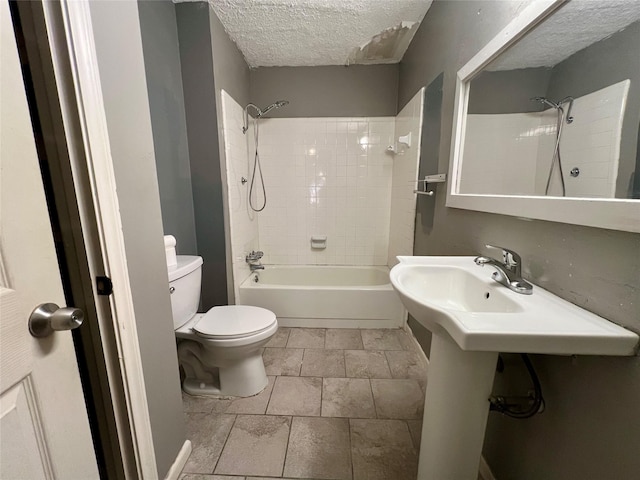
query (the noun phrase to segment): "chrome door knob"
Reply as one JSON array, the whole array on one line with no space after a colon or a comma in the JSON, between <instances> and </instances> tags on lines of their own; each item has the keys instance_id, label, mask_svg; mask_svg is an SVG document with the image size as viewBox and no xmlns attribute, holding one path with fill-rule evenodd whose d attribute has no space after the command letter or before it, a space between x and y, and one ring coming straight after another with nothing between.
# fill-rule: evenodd
<instances>
[{"instance_id":1,"label":"chrome door knob","mask_svg":"<svg viewBox=\"0 0 640 480\"><path fill-rule=\"evenodd\" d=\"M69 330L77 328L81 325L84 319L84 313L80 309L72 307L59 308L59 306L53 303L45 303L38 306L31 314L29 318L29 330L32 336L37 337L45 337L51 335L54 331Z\"/></svg>"}]
</instances>

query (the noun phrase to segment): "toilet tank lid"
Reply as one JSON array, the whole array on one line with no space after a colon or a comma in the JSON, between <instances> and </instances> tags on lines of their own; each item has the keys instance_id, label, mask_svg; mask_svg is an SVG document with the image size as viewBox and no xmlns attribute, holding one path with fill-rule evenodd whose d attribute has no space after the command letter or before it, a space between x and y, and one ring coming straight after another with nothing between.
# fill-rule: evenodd
<instances>
[{"instance_id":1,"label":"toilet tank lid","mask_svg":"<svg viewBox=\"0 0 640 480\"><path fill-rule=\"evenodd\" d=\"M169 282L174 281L191 273L201 266L203 263L202 257L198 256L177 255L177 265L168 267L168 272Z\"/></svg>"}]
</instances>

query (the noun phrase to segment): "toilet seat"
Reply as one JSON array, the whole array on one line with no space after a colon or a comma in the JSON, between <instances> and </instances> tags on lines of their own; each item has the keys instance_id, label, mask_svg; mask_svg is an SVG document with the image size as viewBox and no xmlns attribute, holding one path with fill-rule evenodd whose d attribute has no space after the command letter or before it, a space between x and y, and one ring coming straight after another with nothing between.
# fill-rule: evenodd
<instances>
[{"instance_id":1,"label":"toilet seat","mask_svg":"<svg viewBox=\"0 0 640 480\"><path fill-rule=\"evenodd\" d=\"M239 305L232 305L228 306L223 306L213 307L194 324L191 328L198 336L211 339L237 339L257 335L271 329L276 322L276 317L274 313L266 309L258 307Z\"/></svg>"}]
</instances>

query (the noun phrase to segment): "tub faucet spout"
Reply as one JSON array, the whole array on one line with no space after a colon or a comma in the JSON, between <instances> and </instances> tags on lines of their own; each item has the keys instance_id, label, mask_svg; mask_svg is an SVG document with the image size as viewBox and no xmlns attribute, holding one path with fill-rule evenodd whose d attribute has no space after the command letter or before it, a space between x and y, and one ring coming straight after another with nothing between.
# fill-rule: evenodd
<instances>
[{"instance_id":1,"label":"tub faucet spout","mask_svg":"<svg viewBox=\"0 0 640 480\"><path fill-rule=\"evenodd\" d=\"M258 270L264 270L265 268L263 265L259 264L251 264L249 265L251 272L254 272Z\"/></svg>"}]
</instances>

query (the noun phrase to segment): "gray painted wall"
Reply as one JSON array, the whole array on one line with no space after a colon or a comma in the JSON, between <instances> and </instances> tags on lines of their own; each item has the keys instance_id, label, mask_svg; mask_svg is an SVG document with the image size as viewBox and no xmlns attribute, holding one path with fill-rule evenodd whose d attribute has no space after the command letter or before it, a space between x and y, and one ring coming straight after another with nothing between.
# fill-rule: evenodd
<instances>
[{"instance_id":1,"label":"gray painted wall","mask_svg":"<svg viewBox=\"0 0 640 480\"><path fill-rule=\"evenodd\" d=\"M429 83L425 90L423 114L423 122L421 134L421 148L419 164L418 178L423 178L428 175L440 173L438 169L440 149L440 145L443 89L444 74L442 73ZM416 217L414 233L414 254L416 254L415 247L418 238L430 233L433 225L435 210L435 196L416 196ZM409 314L408 323L418 342L429 357L432 336L430 331L424 327ZM443 186L435 185L430 186L433 188L443 190Z\"/></svg>"},{"instance_id":2,"label":"gray painted wall","mask_svg":"<svg viewBox=\"0 0 640 480\"><path fill-rule=\"evenodd\" d=\"M164 232L173 235L177 238L177 254L193 254L197 252L191 178L182 79L175 9L171 0L143 0L138 2L150 109Z\"/></svg>"},{"instance_id":3,"label":"gray painted wall","mask_svg":"<svg viewBox=\"0 0 640 480\"><path fill-rule=\"evenodd\" d=\"M469 105L468 110L470 114L501 114L542 111L544 107L542 103L530 101L530 98L537 96L545 96L548 88L551 75L551 69L542 67L502 71L483 71L473 79L469 96Z\"/></svg>"},{"instance_id":4,"label":"gray painted wall","mask_svg":"<svg viewBox=\"0 0 640 480\"><path fill-rule=\"evenodd\" d=\"M148 405L159 477L163 478L174 461L186 438L181 396L175 338L168 287L159 196L154 149L137 2L94 1L90 4L112 156L116 179L125 246L141 354Z\"/></svg>"},{"instance_id":5,"label":"gray painted wall","mask_svg":"<svg viewBox=\"0 0 640 480\"><path fill-rule=\"evenodd\" d=\"M640 469L640 417L637 404L640 397L640 358L564 357L538 355L533 358L543 386L547 406L546 413L530 420L513 420L491 413L483 452L496 477L501 480L633 478ZM640 235L550 222L535 221L445 207L445 196L442 190L437 194L433 228L416 238L415 254L448 255L473 255L484 251L484 243L496 243L511 247L523 256L524 276L538 285L580 306L640 332ZM440 171L447 171L451 141L456 72L463 65L525 6L526 2L461 1L436 1L426 16L400 66L400 107L407 103L420 87L430 83L439 73L444 71L444 88L440 150ZM520 369L508 362L506 372L497 375L495 390L522 381Z\"/></svg>"},{"instance_id":6,"label":"gray painted wall","mask_svg":"<svg viewBox=\"0 0 640 480\"><path fill-rule=\"evenodd\" d=\"M250 101L249 97L250 89L250 71L242 54L236 45L229 37L217 16L212 10L210 10L209 23L211 34L216 92L219 98L220 90L224 89L241 105L246 105Z\"/></svg>"},{"instance_id":7,"label":"gray painted wall","mask_svg":"<svg viewBox=\"0 0 640 480\"><path fill-rule=\"evenodd\" d=\"M268 105L279 99L290 100L288 107L270 111L269 117L320 117L393 116L397 115L398 65L367 65L303 67L263 67L251 70L251 101L261 107Z\"/></svg>"},{"instance_id":8,"label":"gray painted wall","mask_svg":"<svg viewBox=\"0 0 640 480\"><path fill-rule=\"evenodd\" d=\"M220 162L218 131L218 119L216 113L216 88L214 82L214 70L209 21L209 7L207 3L181 3L175 5L177 21L188 140L189 149L196 236L199 255L204 259L201 298L201 311L206 311L214 305L227 305L227 272L223 206L223 189Z\"/></svg>"},{"instance_id":9,"label":"gray painted wall","mask_svg":"<svg viewBox=\"0 0 640 480\"><path fill-rule=\"evenodd\" d=\"M638 51L640 44L640 20L623 30L576 53L553 68L547 96L552 99L561 99L569 95L576 97L582 96L627 79L631 80L623 124L620 155L620 160L616 193L617 198L631 198L631 176L635 170L640 119L640 55Z\"/></svg>"}]
</instances>

